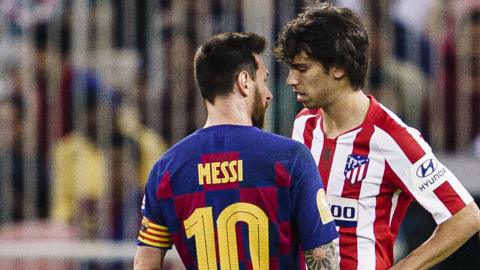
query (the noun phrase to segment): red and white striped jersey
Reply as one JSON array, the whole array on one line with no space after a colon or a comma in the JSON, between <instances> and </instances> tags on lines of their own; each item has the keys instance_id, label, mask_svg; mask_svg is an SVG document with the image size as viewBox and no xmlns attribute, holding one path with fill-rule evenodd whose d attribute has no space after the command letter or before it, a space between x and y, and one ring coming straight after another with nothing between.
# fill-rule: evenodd
<instances>
[{"instance_id":1,"label":"red and white striped jersey","mask_svg":"<svg viewBox=\"0 0 480 270\"><path fill-rule=\"evenodd\" d=\"M294 124L292 138L303 143L310 149L317 164L325 186L332 213L335 219L340 235L336 242L339 248L341 269L388 269L393 263L393 248L400 224L413 198L432 214L437 224L442 223L474 200L452 173L435 158L430 147L423 139L418 131L406 125L392 112L376 101L373 97L369 96L371 102L366 118L360 126L345 133L334 139L326 138L322 129L322 116L319 110L304 109L298 114Z\"/></svg>"}]
</instances>

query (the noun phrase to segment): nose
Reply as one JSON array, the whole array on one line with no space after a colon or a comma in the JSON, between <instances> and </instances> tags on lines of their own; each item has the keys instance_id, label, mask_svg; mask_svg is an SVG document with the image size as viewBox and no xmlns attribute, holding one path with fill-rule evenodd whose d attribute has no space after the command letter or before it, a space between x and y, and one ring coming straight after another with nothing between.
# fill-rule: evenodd
<instances>
[{"instance_id":1,"label":"nose","mask_svg":"<svg viewBox=\"0 0 480 270\"><path fill-rule=\"evenodd\" d=\"M294 71L291 69L289 69L289 70L286 82L288 85L293 86L297 84L298 84L298 80L296 76L295 71Z\"/></svg>"},{"instance_id":2,"label":"nose","mask_svg":"<svg viewBox=\"0 0 480 270\"><path fill-rule=\"evenodd\" d=\"M267 88L266 98L268 102L269 101L273 98L273 95L270 89L271 88Z\"/></svg>"}]
</instances>

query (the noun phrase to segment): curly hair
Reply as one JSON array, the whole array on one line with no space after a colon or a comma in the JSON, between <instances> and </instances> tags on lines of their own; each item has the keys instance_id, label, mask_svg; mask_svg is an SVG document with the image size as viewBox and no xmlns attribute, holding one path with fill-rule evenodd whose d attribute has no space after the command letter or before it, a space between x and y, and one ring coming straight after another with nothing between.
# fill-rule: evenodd
<instances>
[{"instance_id":1,"label":"curly hair","mask_svg":"<svg viewBox=\"0 0 480 270\"><path fill-rule=\"evenodd\" d=\"M255 79L255 75L258 65L253 54L261 54L265 51L266 43L265 38L253 33L223 33L214 36L202 45L197 51L195 56L194 65L195 79L198 86L204 99L213 104L216 96L222 96L226 95L232 91L236 76L244 69Z\"/></svg>"},{"instance_id":2,"label":"curly hair","mask_svg":"<svg viewBox=\"0 0 480 270\"><path fill-rule=\"evenodd\" d=\"M364 87L368 68L368 54L369 46L368 35L358 15L346 8L335 7L327 3L322 3L309 7L296 18L285 25L279 35L276 46L273 50L274 56L279 60L290 64L294 57L303 51L308 55L322 64L326 72L332 67L336 66L346 70L346 74L351 84L356 90Z\"/></svg>"}]
</instances>

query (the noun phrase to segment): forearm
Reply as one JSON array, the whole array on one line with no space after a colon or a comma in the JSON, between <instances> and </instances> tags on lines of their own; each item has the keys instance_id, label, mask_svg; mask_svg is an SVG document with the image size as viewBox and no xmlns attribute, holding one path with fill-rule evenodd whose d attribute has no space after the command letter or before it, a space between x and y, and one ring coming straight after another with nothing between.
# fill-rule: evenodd
<instances>
[{"instance_id":1,"label":"forearm","mask_svg":"<svg viewBox=\"0 0 480 270\"><path fill-rule=\"evenodd\" d=\"M316 248L312 250L305 251L305 257L307 266L309 270L339 270L338 259L338 255L335 246L332 241L326 244Z\"/></svg>"},{"instance_id":2,"label":"forearm","mask_svg":"<svg viewBox=\"0 0 480 270\"><path fill-rule=\"evenodd\" d=\"M437 228L432 235L426 242L416 249L397 264L393 266L390 270L409 269L427 269L435 265L445 259L461 246L474 234L480 229L480 214L474 202L463 209L454 216L437 227Z\"/></svg>"},{"instance_id":3,"label":"forearm","mask_svg":"<svg viewBox=\"0 0 480 270\"><path fill-rule=\"evenodd\" d=\"M163 270L163 263L166 252L166 250L149 247L142 246L137 248L137 251L135 255L134 262L134 270Z\"/></svg>"},{"instance_id":4,"label":"forearm","mask_svg":"<svg viewBox=\"0 0 480 270\"><path fill-rule=\"evenodd\" d=\"M152 267L151 265L135 262L134 265L134 270L162 270L163 268L162 266Z\"/></svg>"}]
</instances>

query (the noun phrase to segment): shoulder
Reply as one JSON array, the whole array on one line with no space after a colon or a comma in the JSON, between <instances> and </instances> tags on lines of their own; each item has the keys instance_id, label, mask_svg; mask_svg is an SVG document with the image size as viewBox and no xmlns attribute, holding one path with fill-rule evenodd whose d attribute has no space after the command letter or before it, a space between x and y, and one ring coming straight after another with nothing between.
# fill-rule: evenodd
<instances>
[{"instance_id":1,"label":"shoulder","mask_svg":"<svg viewBox=\"0 0 480 270\"><path fill-rule=\"evenodd\" d=\"M426 152L432 151L427 142L424 140L420 132L416 129L406 124L394 113L384 106L380 104L379 109L373 122L375 132L375 136L380 147L385 150L390 150L394 151L398 148L407 155L410 160L414 162L424 156Z\"/></svg>"},{"instance_id":2,"label":"shoulder","mask_svg":"<svg viewBox=\"0 0 480 270\"><path fill-rule=\"evenodd\" d=\"M305 148L308 152L308 150L303 144L288 137L286 137L282 135L275 134L267 131L261 131L263 137L266 142L269 142L272 147L276 147L277 149L276 150L284 152L288 150L289 151L291 151L295 149L299 149L301 150Z\"/></svg>"}]
</instances>

